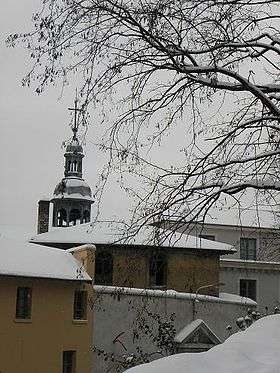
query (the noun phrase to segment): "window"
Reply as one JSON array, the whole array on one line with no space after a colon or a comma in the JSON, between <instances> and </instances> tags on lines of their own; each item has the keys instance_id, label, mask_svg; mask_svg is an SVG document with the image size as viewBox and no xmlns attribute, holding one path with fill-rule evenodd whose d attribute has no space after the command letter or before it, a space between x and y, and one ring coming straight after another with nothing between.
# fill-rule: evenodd
<instances>
[{"instance_id":1,"label":"window","mask_svg":"<svg viewBox=\"0 0 280 373\"><path fill-rule=\"evenodd\" d=\"M75 373L76 357L76 351L63 351L63 366L62 373Z\"/></svg>"},{"instance_id":2,"label":"window","mask_svg":"<svg viewBox=\"0 0 280 373\"><path fill-rule=\"evenodd\" d=\"M111 254L106 252L100 252L96 254L95 265L95 283L99 285L112 285L113 279L113 259Z\"/></svg>"},{"instance_id":3,"label":"window","mask_svg":"<svg viewBox=\"0 0 280 373\"><path fill-rule=\"evenodd\" d=\"M167 278L166 271L167 273L166 256L162 253L154 253L151 258L150 261L150 286L153 287L162 287L166 286L167 282Z\"/></svg>"},{"instance_id":4,"label":"window","mask_svg":"<svg viewBox=\"0 0 280 373\"><path fill-rule=\"evenodd\" d=\"M251 299L255 301L256 299L256 280L248 279L240 279L240 296L246 297Z\"/></svg>"},{"instance_id":5,"label":"window","mask_svg":"<svg viewBox=\"0 0 280 373\"><path fill-rule=\"evenodd\" d=\"M256 260L256 239L254 238L246 238L242 237L241 239L240 237L240 258L246 260Z\"/></svg>"},{"instance_id":6,"label":"window","mask_svg":"<svg viewBox=\"0 0 280 373\"><path fill-rule=\"evenodd\" d=\"M209 240L214 241L215 241L215 236L214 235L200 234L199 237L200 238Z\"/></svg>"},{"instance_id":7,"label":"window","mask_svg":"<svg viewBox=\"0 0 280 373\"><path fill-rule=\"evenodd\" d=\"M18 287L17 290L16 311L16 318L19 319L30 319L31 317L31 313L32 293L32 289L29 287Z\"/></svg>"},{"instance_id":8,"label":"window","mask_svg":"<svg viewBox=\"0 0 280 373\"><path fill-rule=\"evenodd\" d=\"M87 293L86 291L77 290L74 294L74 303L73 318L76 320L86 320L87 318Z\"/></svg>"}]
</instances>

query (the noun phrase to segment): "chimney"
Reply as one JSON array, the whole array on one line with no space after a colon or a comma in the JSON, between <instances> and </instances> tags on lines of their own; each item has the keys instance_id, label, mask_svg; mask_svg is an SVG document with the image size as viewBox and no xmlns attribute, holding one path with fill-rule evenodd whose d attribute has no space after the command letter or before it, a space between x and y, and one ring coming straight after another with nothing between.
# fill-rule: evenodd
<instances>
[{"instance_id":1,"label":"chimney","mask_svg":"<svg viewBox=\"0 0 280 373\"><path fill-rule=\"evenodd\" d=\"M46 199L44 200L40 200L38 203L38 219L37 230L37 234L48 232L49 228L49 213L50 201Z\"/></svg>"}]
</instances>

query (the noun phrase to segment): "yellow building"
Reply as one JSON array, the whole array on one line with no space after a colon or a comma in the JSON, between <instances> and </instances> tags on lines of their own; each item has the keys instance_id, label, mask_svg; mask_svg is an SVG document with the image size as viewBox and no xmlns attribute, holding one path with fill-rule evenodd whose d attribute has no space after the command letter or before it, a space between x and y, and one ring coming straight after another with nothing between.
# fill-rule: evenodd
<instances>
[{"instance_id":1,"label":"yellow building","mask_svg":"<svg viewBox=\"0 0 280 373\"><path fill-rule=\"evenodd\" d=\"M166 230L160 242L155 239L151 239L159 228L149 227L144 227L140 233L134 236L129 240L124 236L118 235L111 225L100 223L92 224L88 223L49 231L35 236L29 241L34 243L59 248L66 249L89 242L95 245L96 249L95 266L95 285L101 285L165 290L170 289L180 292L196 293L198 291L202 294L219 296L219 260L221 255L234 253L235 249L230 245L197 237L184 235Z\"/></svg>"},{"instance_id":2,"label":"yellow building","mask_svg":"<svg viewBox=\"0 0 280 373\"><path fill-rule=\"evenodd\" d=\"M92 314L89 301L92 295L91 290L91 279L82 265L74 256L79 257L82 251L84 259L90 251L91 247L77 249L73 256L69 251L58 250L15 241L0 237L1 262L0 267L1 284L0 291L0 373L90 373L92 357L91 347L92 343Z\"/></svg>"}]
</instances>

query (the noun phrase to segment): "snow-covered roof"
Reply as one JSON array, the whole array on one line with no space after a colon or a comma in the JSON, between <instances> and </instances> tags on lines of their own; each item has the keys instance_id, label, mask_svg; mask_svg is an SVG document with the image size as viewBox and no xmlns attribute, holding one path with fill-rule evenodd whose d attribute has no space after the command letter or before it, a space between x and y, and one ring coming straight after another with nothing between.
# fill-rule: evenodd
<instances>
[{"instance_id":1,"label":"snow-covered roof","mask_svg":"<svg viewBox=\"0 0 280 373\"><path fill-rule=\"evenodd\" d=\"M31 234L34 234L34 230L32 226L21 224L23 225L15 224L0 224L0 237L3 236L7 238L15 239L20 241L24 241L28 242L29 238L30 238Z\"/></svg>"},{"instance_id":2,"label":"snow-covered roof","mask_svg":"<svg viewBox=\"0 0 280 373\"><path fill-rule=\"evenodd\" d=\"M172 355L167 357L152 361L151 363L143 364L127 370L126 373L184 373L188 372L203 373L220 373L224 372L229 373L247 373L251 372L258 373L278 373L280 365L280 356L279 352L280 336L280 315L271 315L256 321L253 325L243 332L236 333L229 337L225 342L210 349L209 351L200 353L184 353Z\"/></svg>"},{"instance_id":3,"label":"snow-covered roof","mask_svg":"<svg viewBox=\"0 0 280 373\"><path fill-rule=\"evenodd\" d=\"M75 259L72 254L66 251L37 245L36 246L26 242L7 238L2 234L0 237L0 253L1 257L0 266L0 275L45 278L68 280L90 281L91 279L82 266L80 262Z\"/></svg>"},{"instance_id":4,"label":"snow-covered roof","mask_svg":"<svg viewBox=\"0 0 280 373\"><path fill-rule=\"evenodd\" d=\"M258 231L267 231L275 233L275 232L279 233L279 228L276 228L272 226L266 226L254 223L250 225L233 224L217 223L218 222L212 223L208 223L206 222L202 224L203 223L198 223L196 222L195 224L204 228L210 228L226 230L235 230Z\"/></svg>"},{"instance_id":5,"label":"snow-covered roof","mask_svg":"<svg viewBox=\"0 0 280 373\"><path fill-rule=\"evenodd\" d=\"M279 232L279 228L277 220L275 220L275 212L272 210L263 211L251 209L244 209L241 211L233 209L228 209L225 205L225 208L221 210L220 209L211 211L206 218L204 222L195 221L195 224L209 228L212 228L210 227L222 229L222 228L235 230L241 228L247 230L272 230L270 231L278 230ZM163 216L163 220L182 224L181 218L179 215L178 217L174 216L170 219L170 216Z\"/></svg>"},{"instance_id":6,"label":"snow-covered roof","mask_svg":"<svg viewBox=\"0 0 280 373\"><path fill-rule=\"evenodd\" d=\"M190 323L185 327L175 336L174 341L175 342L179 344L183 343L186 339L192 335L200 328L202 328L207 331L208 336L212 338L215 343L216 344L221 343L221 341L217 336L209 327L204 321L200 319L196 319Z\"/></svg>"},{"instance_id":7,"label":"snow-covered roof","mask_svg":"<svg viewBox=\"0 0 280 373\"><path fill-rule=\"evenodd\" d=\"M48 232L37 235L31 238L30 242L48 245L59 244L71 244L78 245L87 243L98 244L144 245L149 246L170 247L186 249L195 249L217 251L223 253L232 253L236 252L233 246L215 241L208 240L193 236L188 236L183 234L149 226L142 227L134 236L119 230L121 228L111 224L101 223L88 223L65 228L56 228Z\"/></svg>"}]
</instances>

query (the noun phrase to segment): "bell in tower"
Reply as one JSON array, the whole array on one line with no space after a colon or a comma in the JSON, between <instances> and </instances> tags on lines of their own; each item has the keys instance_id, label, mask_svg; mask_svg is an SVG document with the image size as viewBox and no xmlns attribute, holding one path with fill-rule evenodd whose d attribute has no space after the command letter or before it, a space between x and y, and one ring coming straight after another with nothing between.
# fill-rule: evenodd
<instances>
[{"instance_id":1,"label":"bell in tower","mask_svg":"<svg viewBox=\"0 0 280 373\"><path fill-rule=\"evenodd\" d=\"M81 110L77 108L77 100L75 100L75 107L68 110L74 110L74 125L72 128L73 136L66 148L65 155L64 177L56 186L52 197L50 201L53 203L53 210L52 225L55 227L66 227L89 222L91 215L91 206L93 202L91 189L82 177L83 175L83 169L82 164L84 156L83 149L77 137L78 127L77 113ZM48 222L49 208L45 208L46 201L39 201L38 218L38 233L42 233L48 231Z\"/></svg>"}]
</instances>

